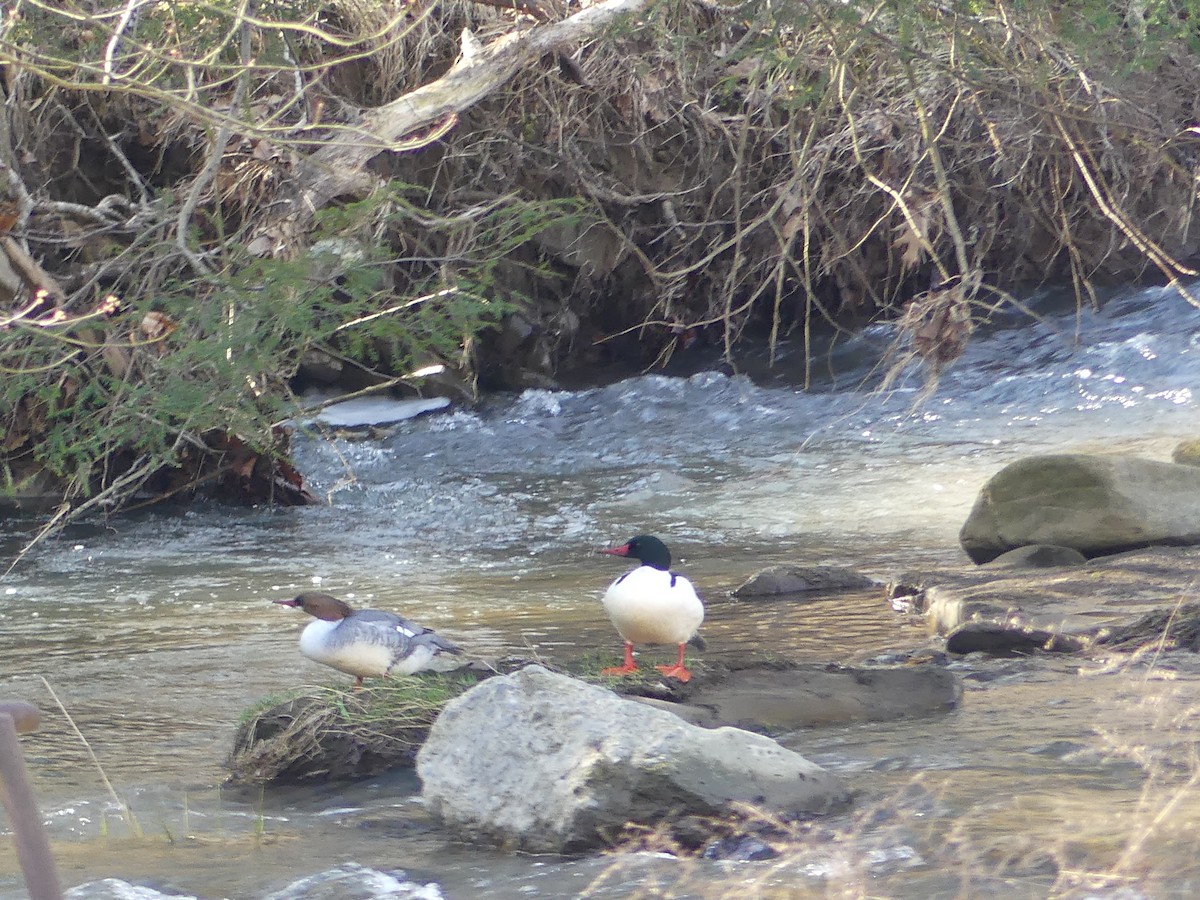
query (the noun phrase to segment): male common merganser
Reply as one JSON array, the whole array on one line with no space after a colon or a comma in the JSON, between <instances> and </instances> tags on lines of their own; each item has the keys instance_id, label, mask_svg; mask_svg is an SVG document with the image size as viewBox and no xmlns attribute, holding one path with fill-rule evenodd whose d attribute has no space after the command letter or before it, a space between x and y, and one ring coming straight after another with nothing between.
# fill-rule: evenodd
<instances>
[{"instance_id":1,"label":"male common merganser","mask_svg":"<svg viewBox=\"0 0 1200 900\"><path fill-rule=\"evenodd\" d=\"M685 665L685 645L693 640L704 617L704 607L689 579L670 571L671 555L665 544L651 535L638 535L622 545L600 551L605 554L639 559L641 565L619 577L608 589L601 601L624 642L624 665L602 670L603 675L625 675L638 671L633 656L634 643L678 645L678 659L674 665L655 667L664 675L686 683L692 675Z\"/></svg>"},{"instance_id":2,"label":"male common merganser","mask_svg":"<svg viewBox=\"0 0 1200 900\"><path fill-rule=\"evenodd\" d=\"M463 653L459 647L424 627L388 612L369 609L355 611L343 601L325 593L305 592L289 600L274 600L275 604L301 609L316 618L303 629L299 642L302 655L356 677L355 690L361 688L364 677L413 674L423 671L450 671L463 665L462 661L452 658Z\"/></svg>"}]
</instances>

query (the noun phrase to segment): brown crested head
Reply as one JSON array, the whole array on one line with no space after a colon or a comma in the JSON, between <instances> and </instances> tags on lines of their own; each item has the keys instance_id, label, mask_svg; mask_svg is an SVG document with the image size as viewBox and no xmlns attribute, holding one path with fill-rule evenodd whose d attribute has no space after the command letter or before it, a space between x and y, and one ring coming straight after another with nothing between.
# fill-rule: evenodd
<instances>
[{"instance_id":1,"label":"brown crested head","mask_svg":"<svg viewBox=\"0 0 1200 900\"><path fill-rule=\"evenodd\" d=\"M274 603L300 609L316 618L329 621L338 621L351 615L353 611L351 607L343 601L328 594L317 592L306 592L287 600L275 600Z\"/></svg>"}]
</instances>

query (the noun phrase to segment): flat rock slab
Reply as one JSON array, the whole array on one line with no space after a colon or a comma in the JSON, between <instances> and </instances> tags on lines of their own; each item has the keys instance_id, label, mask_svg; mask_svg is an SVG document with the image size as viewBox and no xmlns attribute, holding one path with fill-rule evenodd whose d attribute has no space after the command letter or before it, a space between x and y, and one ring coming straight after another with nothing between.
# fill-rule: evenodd
<instances>
[{"instance_id":1,"label":"flat rock slab","mask_svg":"<svg viewBox=\"0 0 1200 900\"><path fill-rule=\"evenodd\" d=\"M879 586L878 582L850 568L830 566L804 567L793 565L776 565L763 570L754 575L732 592L733 596L742 599L769 597L794 594L823 594L870 589Z\"/></svg>"},{"instance_id":2,"label":"flat rock slab","mask_svg":"<svg viewBox=\"0 0 1200 900\"><path fill-rule=\"evenodd\" d=\"M936 714L954 709L961 701L962 687L959 678L952 672L934 665L853 668L836 665L803 665L785 668L758 667L736 671L712 686L699 685L687 704L663 703L659 705L684 717L689 721L707 727L727 725L774 734L811 726L864 721L884 721L911 716Z\"/></svg>"},{"instance_id":3,"label":"flat rock slab","mask_svg":"<svg viewBox=\"0 0 1200 900\"><path fill-rule=\"evenodd\" d=\"M958 677L922 655L918 664L850 666L753 662L732 670L720 665L702 668L687 685L645 673L645 679L604 679L606 685L622 695L673 713L689 723L709 728L731 725L769 735L814 725L861 721L878 721L943 712L955 708L962 694ZM254 712L238 730L227 764L232 784L282 784L362 778L396 767L412 766L439 708L421 702L408 685L436 681L448 696L465 691L473 681L526 667L532 660L511 657L457 676L424 676L378 684L356 693L321 689Z\"/></svg>"},{"instance_id":4,"label":"flat rock slab","mask_svg":"<svg viewBox=\"0 0 1200 900\"><path fill-rule=\"evenodd\" d=\"M1180 601L1200 597L1196 574L1200 569L1200 547L1154 547L1090 560L1084 565L1047 569L994 569L974 566L919 573L905 573L898 581L922 586L923 596L919 603L933 631L946 635L970 621L1012 625L1083 637L1098 637L1163 608L1174 608Z\"/></svg>"}]
</instances>

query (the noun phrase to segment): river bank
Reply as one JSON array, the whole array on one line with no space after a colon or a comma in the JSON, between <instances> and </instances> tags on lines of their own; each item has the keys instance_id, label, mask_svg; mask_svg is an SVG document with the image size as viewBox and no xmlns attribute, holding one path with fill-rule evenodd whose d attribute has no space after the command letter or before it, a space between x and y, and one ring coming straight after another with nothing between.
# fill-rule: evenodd
<instances>
[{"instance_id":1,"label":"river bank","mask_svg":"<svg viewBox=\"0 0 1200 900\"><path fill-rule=\"evenodd\" d=\"M178 43L164 56L152 41L124 43L119 91L112 88L122 34L44 3L0 29L0 64L13 75L0 220L0 352L9 376L0 383L0 479L7 495L58 497L52 528L121 506L216 496L235 502L309 502L307 472L288 466L285 421L297 415L292 392L317 384L346 392L367 387L460 397L586 382L611 363L655 371L677 354L716 349L733 368L748 343L796 356L806 388L821 380L823 340L887 321L895 342L881 369L897 376L915 363L932 385L992 314L1022 308L1021 294L1047 283L1068 284L1077 308L1095 307L1112 284L1154 278L1180 292L1197 273L1195 97L1200 68L1187 18L1140 6L1114 17L1083 2L1048 11L1036 6L848 3L835 0L745 12L715 4L604 0L579 9L458 3L408 16L352 4L334 14L334 32L309 28L303 11L248 21L240 4L220 1L196 17L168 5L147 10L139 28ZM60 91L78 112L53 113Z\"/></svg>"}]
</instances>

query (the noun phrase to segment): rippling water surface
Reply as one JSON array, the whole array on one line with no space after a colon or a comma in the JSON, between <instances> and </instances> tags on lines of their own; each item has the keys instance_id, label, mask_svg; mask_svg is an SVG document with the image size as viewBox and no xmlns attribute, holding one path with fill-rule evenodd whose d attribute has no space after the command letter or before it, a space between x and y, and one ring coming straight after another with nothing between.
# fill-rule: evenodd
<instances>
[{"instance_id":1,"label":"rippling water surface","mask_svg":"<svg viewBox=\"0 0 1200 900\"><path fill-rule=\"evenodd\" d=\"M294 643L302 618L267 601L315 586L425 622L481 654L536 651L552 659L618 645L596 599L621 564L593 553L600 546L647 530L666 537L709 601L708 639L718 657L756 646L803 660L851 660L923 642L923 631L871 595L747 615L723 594L756 569L774 562L848 563L881 578L907 565L961 560L955 537L982 483L1002 465L1034 451L1128 451L1166 460L1176 440L1200 433L1194 389L1200 375L1200 313L1167 290L1115 296L1101 313L1056 312L1048 299L1039 325L1017 318L986 327L921 405L916 377L880 397L864 389L892 333L883 326L836 345L808 393L789 385L790 347L774 375L639 376L601 388L492 398L485 406L406 422L378 441L301 437L298 463L330 505L314 509L153 512L77 527L0 580L0 695L34 700L47 718L25 747L68 884L110 875L205 896L253 897L346 859L441 882L449 897L499 897L626 896L648 877L680 878L680 896L722 896L748 887L812 889L861 882L888 896L956 895L967 858L976 888L1038 897L1066 863L1086 875L1122 863L1135 883L1149 867L1171 893L1190 893L1199 802L1187 786L1186 745L1193 722L1186 698L1199 680L1191 659L1172 660L1166 670L1080 671L1079 661L962 662L969 690L962 710L933 720L814 729L784 742L847 777L861 798L854 814L827 827L843 832L784 864L671 863L646 857L557 863L445 845L423 820L409 772L355 786L251 795L221 789L222 761L243 708L291 685L337 678L300 658ZM0 896L22 896L10 846L0 844ZM11 559L35 523L0 523L0 550ZM96 763L137 818L128 820L110 796ZM59 711L44 677L88 744ZM1129 847L1153 823L1154 840Z\"/></svg>"}]
</instances>

